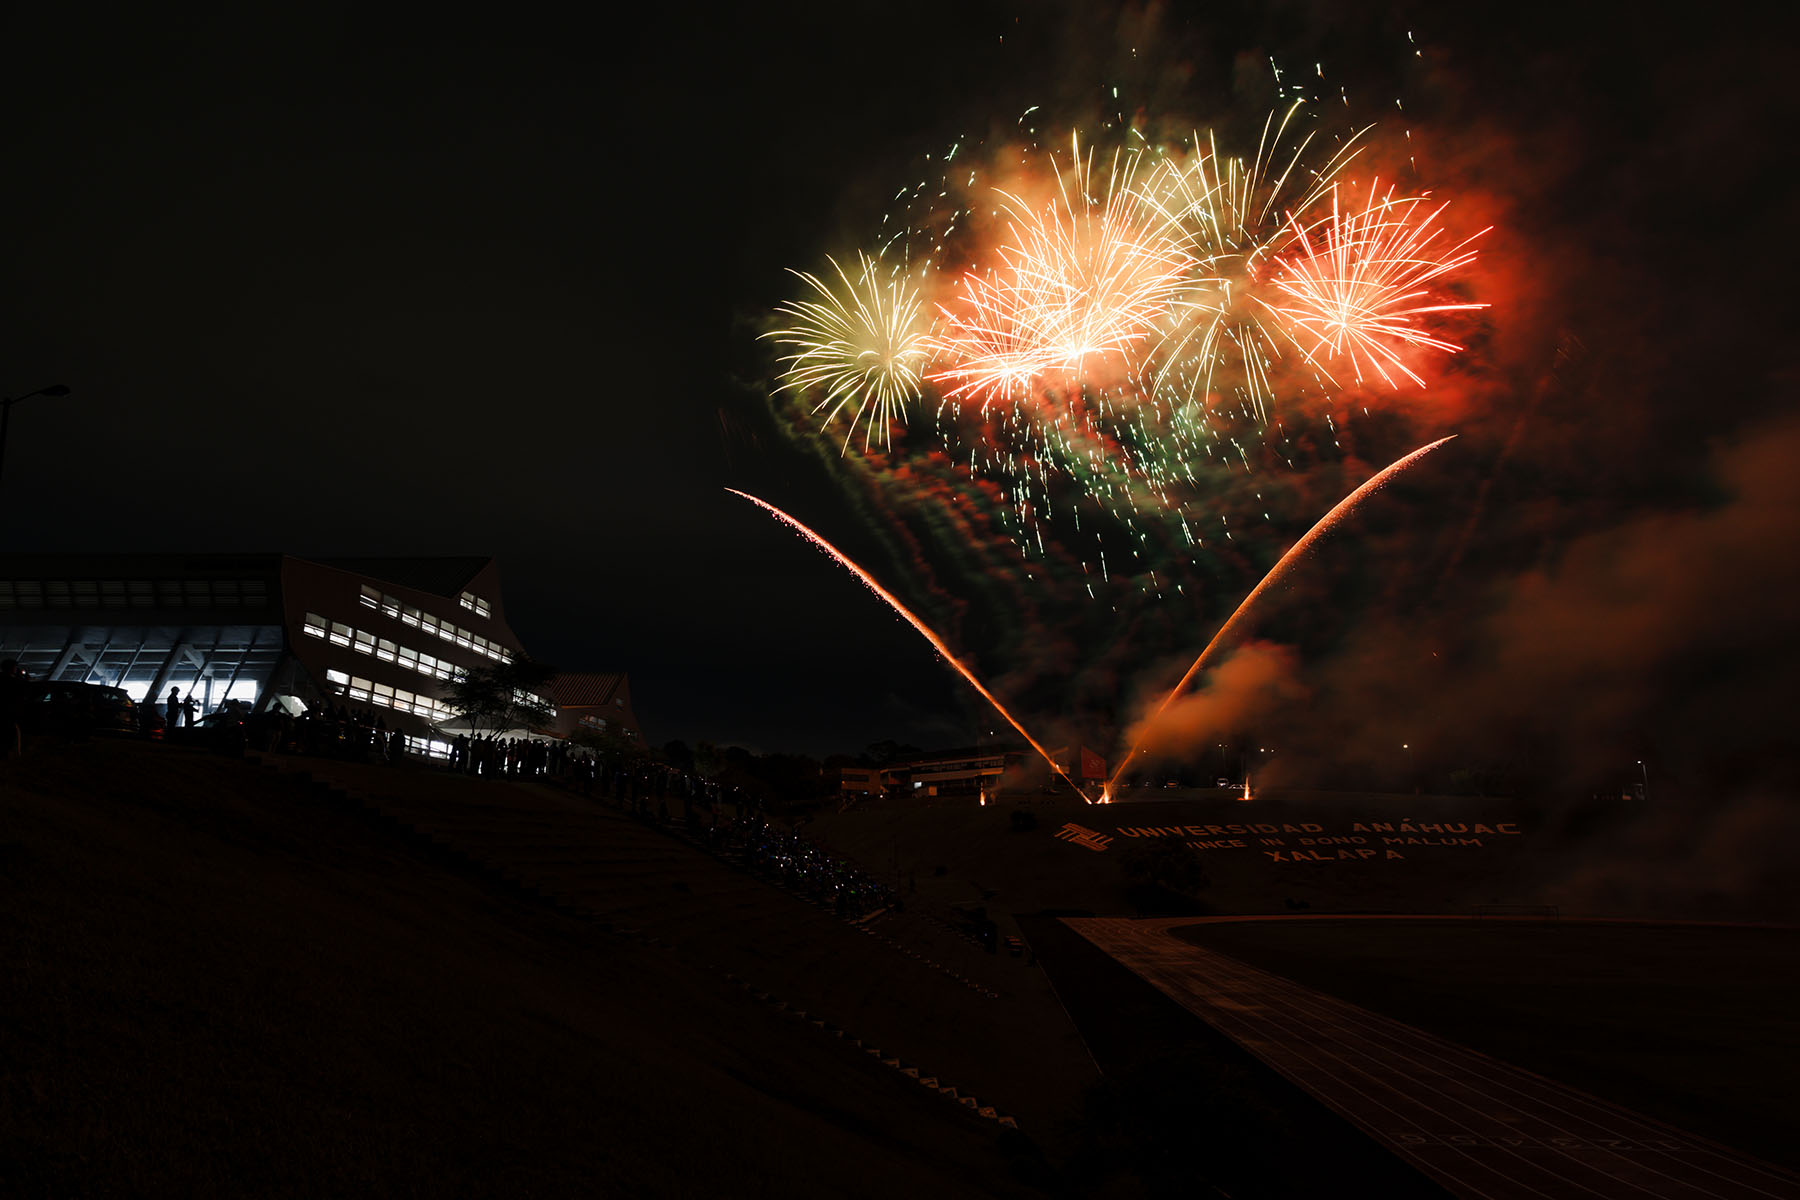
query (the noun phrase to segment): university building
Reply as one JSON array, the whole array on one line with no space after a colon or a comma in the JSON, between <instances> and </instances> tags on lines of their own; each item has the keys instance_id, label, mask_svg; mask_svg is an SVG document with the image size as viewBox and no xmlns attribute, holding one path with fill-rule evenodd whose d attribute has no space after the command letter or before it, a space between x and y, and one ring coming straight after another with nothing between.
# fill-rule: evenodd
<instances>
[{"instance_id":1,"label":"university building","mask_svg":"<svg viewBox=\"0 0 1800 1200\"><path fill-rule=\"evenodd\" d=\"M202 716L235 699L258 710L279 706L295 713L322 704L374 709L390 728L401 728L432 752L445 753L457 729L455 714L443 703L444 685L458 670L510 661L524 650L506 622L494 559L477 557L305 558L278 554L253 555L84 555L10 556L0 560L0 659L14 659L34 677L118 685L139 702L164 702L172 686L197 702ZM601 720L628 739L640 738L625 676L572 675L544 701L559 712L555 732L563 736Z\"/></svg>"}]
</instances>

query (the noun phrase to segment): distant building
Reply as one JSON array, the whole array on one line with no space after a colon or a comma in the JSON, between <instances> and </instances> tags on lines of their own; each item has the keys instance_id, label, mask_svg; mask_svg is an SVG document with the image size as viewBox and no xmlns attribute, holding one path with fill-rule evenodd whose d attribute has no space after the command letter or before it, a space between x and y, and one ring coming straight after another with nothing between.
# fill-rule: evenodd
<instances>
[{"instance_id":1,"label":"distant building","mask_svg":"<svg viewBox=\"0 0 1800 1200\"><path fill-rule=\"evenodd\" d=\"M425 739L428 749L447 751L454 714L443 702L445 684L457 671L511 660L524 650L506 622L495 562L481 557L303 558L282 554L218 555L77 555L9 556L0 560L0 658L14 659L33 676L119 685L140 702L162 703L173 686L198 703L203 716L230 700L293 711L324 704L374 709L388 725ZM623 676L572 676L576 679L618 679L610 697L635 732Z\"/></svg>"},{"instance_id":2,"label":"distant building","mask_svg":"<svg viewBox=\"0 0 1800 1200\"><path fill-rule=\"evenodd\" d=\"M1000 746L983 746L942 751L920 756L906 763L892 765L884 771L884 782L890 794L911 795L926 798L945 796L977 797L995 792L1004 773L1023 758L1021 751Z\"/></svg>"},{"instance_id":3,"label":"distant building","mask_svg":"<svg viewBox=\"0 0 1800 1200\"><path fill-rule=\"evenodd\" d=\"M883 771L879 768L850 766L829 766L824 769L824 782L828 791L841 796L876 796L884 793Z\"/></svg>"},{"instance_id":4,"label":"distant building","mask_svg":"<svg viewBox=\"0 0 1800 1200\"><path fill-rule=\"evenodd\" d=\"M1104 757L1084 745L1072 747L1059 747L1049 752L1051 758L1068 778L1077 782L1104 782L1107 778L1107 763Z\"/></svg>"},{"instance_id":5,"label":"distant building","mask_svg":"<svg viewBox=\"0 0 1800 1200\"><path fill-rule=\"evenodd\" d=\"M642 735L631 701L628 677L622 673L564 673L555 677L549 688L549 699L558 714L554 732L565 739L583 731L602 736L616 734L629 741L642 743Z\"/></svg>"}]
</instances>

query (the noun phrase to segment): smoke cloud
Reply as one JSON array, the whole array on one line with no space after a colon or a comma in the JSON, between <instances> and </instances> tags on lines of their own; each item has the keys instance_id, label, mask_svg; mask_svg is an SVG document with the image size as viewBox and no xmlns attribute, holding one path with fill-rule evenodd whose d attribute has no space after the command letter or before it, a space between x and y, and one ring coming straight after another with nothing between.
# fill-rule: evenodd
<instances>
[{"instance_id":1,"label":"smoke cloud","mask_svg":"<svg viewBox=\"0 0 1800 1200\"><path fill-rule=\"evenodd\" d=\"M1161 708L1161 697L1155 697L1129 731L1130 743L1142 745L1146 761L1182 757L1185 753L1239 735L1255 723L1306 698L1306 688L1297 680L1299 662L1292 648L1268 642L1249 642L1237 650L1212 673L1203 687Z\"/></svg>"}]
</instances>

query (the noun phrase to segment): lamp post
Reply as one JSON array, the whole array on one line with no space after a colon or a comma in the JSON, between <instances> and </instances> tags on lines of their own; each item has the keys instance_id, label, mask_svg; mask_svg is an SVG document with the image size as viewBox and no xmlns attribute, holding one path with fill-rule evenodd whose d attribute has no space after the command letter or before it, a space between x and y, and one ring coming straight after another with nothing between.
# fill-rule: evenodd
<instances>
[{"instance_id":1,"label":"lamp post","mask_svg":"<svg viewBox=\"0 0 1800 1200\"><path fill-rule=\"evenodd\" d=\"M8 429L11 409L16 403L38 396L57 398L69 396L71 390L66 384L53 384L19 396L0 398L0 473L3 473Z\"/></svg>"},{"instance_id":2,"label":"lamp post","mask_svg":"<svg viewBox=\"0 0 1800 1200\"><path fill-rule=\"evenodd\" d=\"M1643 800L1647 802L1648 798L1648 781L1647 766L1644 760L1637 760L1637 765L1639 765L1643 781Z\"/></svg>"}]
</instances>

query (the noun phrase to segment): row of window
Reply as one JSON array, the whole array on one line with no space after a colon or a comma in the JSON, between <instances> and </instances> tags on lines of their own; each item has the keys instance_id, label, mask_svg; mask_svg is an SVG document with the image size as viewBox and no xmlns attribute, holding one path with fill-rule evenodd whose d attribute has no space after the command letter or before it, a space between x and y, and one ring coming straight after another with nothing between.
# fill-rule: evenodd
<instances>
[{"instance_id":1,"label":"row of window","mask_svg":"<svg viewBox=\"0 0 1800 1200\"><path fill-rule=\"evenodd\" d=\"M452 708L430 696L353 676L344 672L328 669L326 673L327 684L352 701L409 712L437 722L448 721L458 715Z\"/></svg>"},{"instance_id":2,"label":"row of window","mask_svg":"<svg viewBox=\"0 0 1800 1200\"><path fill-rule=\"evenodd\" d=\"M463 668L447 659L438 658L410 647L400 646L390 640L378 637L369 631L359 630L339 622L329 622L319 614L307 612L304 619L303 630L307 635L328 640L333 645L352 648L356 651L439 680L448 681ZM545 698L516 691L516 697L521 701L530 700L549 708L555 707Z\"/></svg>"},{"instance_id":3,"label":"row of window","mask_svg":"<svg viewBox=\"0 0 1800 1200\"><path fill-rule=\"evenodd\" d=\"M479 652L496 661L511 661L513 653L510 649L449 621L440 619L379 590L368 585L363 585L359 599L362 606L381 612L410 626L419 628L441 639Z\"/></svg>"},{"instance_id":4,"label":"row of window","mask_svg":"<svg viewBox=\"0 0 1800 1200\"><path fill-rule=\"evenodd\" d=\"M357 651L437 679L447 681L462 668L457 664L410 647L399 646L393 641L379 637L368 631L356 629L340 622L329 622L320 614L307 612L304 619L303 630L309 636L326 639L333 645L353 648Z\"/></svg>"},{"instance_id":5,"label":"row of window","mask_svg":"<svg viewBox=\"0 0 1800 1200\"><path fill-rule=\"evenodd\" d=\"M488 602L472 593L465 591L459 595L459 603L462 608L473 611L479 616L485 618L492 614Z\"/></svg>"},{"instance_id":6,"label":"row of window","mask_svg":"<svg viewBox=\"0 0 1800 1200\"><path fill-rule=\"evenodd\" d=\"M29 608L99 608L264 607L268 602L266 581L259 579L62 580L14 580L0 580L0 609Z\"/></svg>"}]
</instances>

